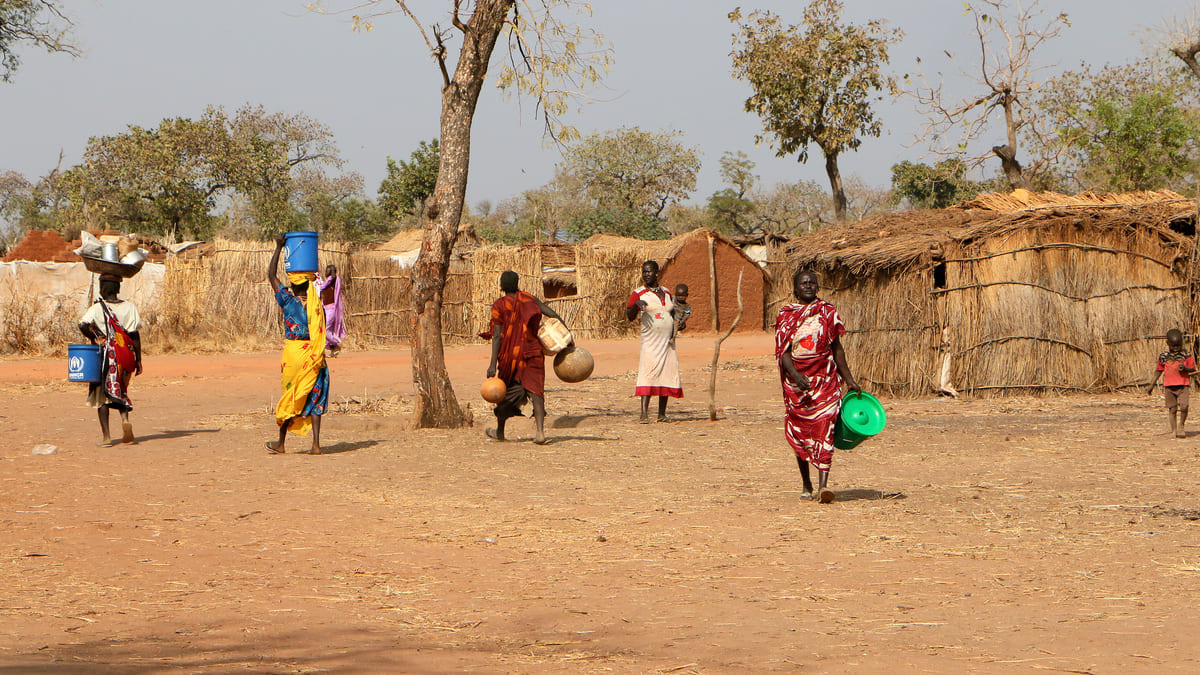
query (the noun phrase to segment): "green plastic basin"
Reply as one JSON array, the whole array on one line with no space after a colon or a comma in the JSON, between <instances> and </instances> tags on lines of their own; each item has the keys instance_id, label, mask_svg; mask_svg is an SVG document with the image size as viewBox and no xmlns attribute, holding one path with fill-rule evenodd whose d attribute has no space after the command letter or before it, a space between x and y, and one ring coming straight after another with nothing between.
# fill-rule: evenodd
<instances>
[{"instance_id":1,"label":"green plastic basin","mask_svg":"<svg viewBox=\"0 0 1200 675\"><path fill-rule=\"evenodd\" d=\"M886 427L886 412L877 398L867 392L847 392L843 397L841 410L835 426L834 447L841 449L847 449L855 447L863 441L881 432Z\"/></svg>"}]
</instances>

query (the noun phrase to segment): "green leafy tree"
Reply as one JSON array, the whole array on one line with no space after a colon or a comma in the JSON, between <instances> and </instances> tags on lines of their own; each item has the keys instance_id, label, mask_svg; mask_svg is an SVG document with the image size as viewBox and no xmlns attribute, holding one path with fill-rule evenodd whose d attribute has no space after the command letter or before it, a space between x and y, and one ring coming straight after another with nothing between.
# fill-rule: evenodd
<instances>
[{"instance_id":1,"label":"green leafy tree","mask_svg":"<svg viewBox=\"0 0 1200 675\"><path fill-rule=\"evenodd\" d=\"M386 213L396 219L409 215L421 216L424 209L425 200L432 194L436 186L440 159L439 140L435 138L428 142L421 141L407 162L403 161L397 162L388 156L386 174L379 187L380 203Z\"/></svg>"},{"instance_id":2,"label":"green leafy tree","mask_svg":"<svg viewBox=\"0 0 1200 675\"><path fill-rule=\"evenodd\" d=\"M754 233L755 228L749 217L754 210L756 204L747 197L757 181L757 176L753 173L755 165L744 152L725 152L720 159L720 174L730 186L714 193L708 200L707 207L712 216L712 223L722 232L746 235Z\"/></svg>"},{"instance_id":3,"label":"green leafy tree","mask_svg":"<svg viewBox=\"0 0 1200 675\"><path fill-rule=\"evenodd\" d=\"M79 55L79 49L70 42L70 32L73 25L61 8L60 3L49 0L0 0L0 82L9 82L20 66L20 59L16 51L20 45L27 44L42 48L51 53L65 53L75 57Z\"/></svg>"},{"instance_id":4,"label":"green leafy tree","mask_svg":"<svg viewBox=\"0 0 1200 675\"><path fill-rule=\"evenodd\" d=\"M241 155L248 163L249 173L238 176L236 188L248 196L259 228L259 236L269 239L281 229L307 228L323 232L322 219L313 214L313 209L321 209L326 201L338 202L363 193L363 178L355 173L339 173L344 164L332 130L328 126L305 114L266 110L263 106L247 106L239 109L231 119L225 120L223 111L211 108L208 114L222 119L234 143L229 151L234 156Z\"/></svg>"},{"instance_id":5,"label":"green leafy tree","mask_svg":"<svg viewBox=\"0 0 1200 675\"><path fill-rule=\"evenodd\" d=\"M178 118L165 120L152 130L131 125L125 133L90 139L83 163L67 171L63 177L70 198L69 219L77 227L111 226L170 237L208 237L226 222L214 215L219 205L238 197L238 207L249 216L238 221L256 223L258 237L314 222L310 210L326 199L340 200L361 192L361 178L355 174L329 175L329 169L342 166L330 129L303 114L269 113L257 106L241 108L231 120L221 108L209 108L200 119Z\"/></svg>"},{"instance_id":6,"label":"green leafy tree","mask_svg":"<svg viewBox=\"0 0 1200 675\"><path fill-rule=\"evenodd\" d=\"M744 17L738 9L728 15L736 27L732 57L735 77L748 81L754 92L745 102L745 111L755 113L763 120L764 130L755 141L769 140L780 158L795 153L799 162L807 162L809 145L815 145L823 152L837 219L845 217L847 201L837 160L845 152L858 149L864 137L878 137L883 129L871 106L885 87L891 87L891 80L881 74L880 67L888 62L888 46L899 39L902 33L885 29L883 21L872 21L863 27L842 23L843 3L839 0L814 0L806 7L802 26L785 25L778 16L761 10Z\"/></svg>"},{"instance_id":7,"label":"green leafy tree","mask_svg":"<svg viewBox=\"0 0 1200 675\"><path fill-rule=\"evenodd\" d=\"M637 213L659 220L667 207L684 199L694 190L700 162L697 150L685 146L677 140L682 135L677 132L646 132L634 126L613 131L594 134L565 149L561 172L582 187L590 199L606 214L602 219L606 221L624 220L626 213Z\"/></svg>"},{"instance_id":8,"label":"green leafy tree","mask_svg":"<svg viewBox=\"0 0 1200 675\"><path fill-rule=\"evenodd\" d=\"M1127 64L1106 66L1096 72L1084 63L1078 71L1069 71L1049 82L1039 92L1038 105L1045 111L1058 130L1058 140L1062 147L1060 167L1076 188L1115 191L1186 187L1193 175L1197 159L1196 139L1200 134L1200 98L1182 68L1148 59Z\"/></svg>"},{"instance_id":9,"label":"green leafy tree","mask_svg":"<svg viewBox=\"0 0 1200 675\"><path fill-rule=\"evenodd\" d=\"M640 211L614 206L599 206L573 218L567 226L567 231L574 240L581 240L596 234L602 233L647 240L666 239L669 235L664 226L664 221L652 215Z\"/></svg>"},{"instance_id":10,"label":"green leafy tree","mask_svg":"<svg viewBox=\"0 0 1200 675\"><path fill-rule=\"evenodd\" d=\"M176 238L180 236L205 237L212 233L215 224L211 214L221 191L235 187L240 177L263 169L249 165L240 154L227 151L234 144L220 118L207 116L199 120L180 118L164 120L155 130L132 126L123 134L94 138L89 141L82 164L67 171L64 177L71 195L71 208L76 221L87 227L118 225L121 229L142 231Z\"/></svg>"},{"instance_id":11,"label":"green leafy tree","mask_svg":"<svg viewBox=\"0 0 1200 675\"><path fill-rule=\"evenodd\" d=\"M309 228L326 233L329 238L346 241L370 241L382 239L393 233L394 229L393 222L379 204L372 200L355 197L336 199L327 195L322 195L323 199L310 210Z\"/></svg>"},{"instance_id":12,"label":"green leafy tree","mask_svg":"<svg viewBox=\"0 0 1200 675\"><path fill-rule=\"evenodd\" d=\"M966 178L967 167L965 162L957 157L938 162L932 166L924 163L914 163L906 160L893 165L891 169L892 177L891 181L896 201L906 199L912 207L920 209L935 209L942 208L974 198L983 188L982 184Z\"/></svg>"}]
</instances>

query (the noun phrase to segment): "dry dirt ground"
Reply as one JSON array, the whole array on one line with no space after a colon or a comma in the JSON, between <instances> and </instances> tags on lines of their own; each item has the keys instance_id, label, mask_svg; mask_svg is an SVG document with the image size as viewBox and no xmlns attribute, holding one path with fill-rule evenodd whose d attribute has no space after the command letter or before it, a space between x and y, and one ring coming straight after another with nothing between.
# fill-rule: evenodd
<instances>
[{"instance_id":1,"label":"dry dirt ground","mask_svg":"<svg viewBox=\"0 0 1200 675\"><path fill-rule=\"evenodd\" d=\"M481 429L490 415L476 394L486 363L485 345L450 349L450 370L462 400L474 402L474 429L410 431L410 380L407 350L347 353L332 362L334 411L325 421L326 456L268 456L262 444L276 432L270 414L278 385L277 354L151 357L132 391L139 444L97 449L98 428L80 385L66 383L62 360L0 359L0 673L319 672L1005 672L1127 673L1200 670L1196 604L1200 585L1200 438L1168 439L1158 394L1001 399L984 401L888 400L889 427L881 436L835 457L832 506L802 501L795 461L782 439L778 382L769 359L771 337L762 333L726 342L719 394L722 420L707 421L706 383L712 336L680 340L687 398L672 404L670 424L635 424L636 341L596 342L597 376L577 386L548 381L550 446L534 446L530 421L513 422L514 443L487 442ZM53 455L31 454L41 442L58 446Z\"/></svg>"}]
</instances>

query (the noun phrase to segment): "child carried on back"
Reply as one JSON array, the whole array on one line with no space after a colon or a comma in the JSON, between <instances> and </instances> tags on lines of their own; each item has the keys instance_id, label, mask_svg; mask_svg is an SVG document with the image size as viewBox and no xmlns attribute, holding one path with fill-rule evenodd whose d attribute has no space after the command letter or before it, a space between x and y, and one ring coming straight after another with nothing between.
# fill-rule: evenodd
<instances>
[{"instance_id":1,"label":"child carried on back","mask_svg":"<svg viewBox=\"0 0 1200 675\"><path fill-rule=\"evenodd\" d=\"M1165 404L1168 410L1170 430L1177 438L1186 438L1184 427L1188 416L1190 375L1196 370L1194 356L1186 352L1183 347L1184 334L1178 329L1170 329L1166 335L1167 351L1160 354L1157 358L1156 369L1147 390L1148 395L1152 392L1160 373L1163 377Z\"/></svg>"}]
</instances>

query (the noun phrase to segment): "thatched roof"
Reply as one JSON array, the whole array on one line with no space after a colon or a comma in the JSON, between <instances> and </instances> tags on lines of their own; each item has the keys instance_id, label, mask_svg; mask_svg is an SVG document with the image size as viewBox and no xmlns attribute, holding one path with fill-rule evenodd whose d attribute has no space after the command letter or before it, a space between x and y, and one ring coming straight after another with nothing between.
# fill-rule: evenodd
<instances>
[{"instance_id":1,"label":"thatched roof","mask_svg":"<svg viewBox=\"0 0 1200 675\"><path fill-rule=\"evenodd\" d=\"M1117 194L1082 193L1074 196L1018 190L1010 194L982 194L970 201L944 209L886 213L863 221L832 225L792 240L786 247L788 258L800 266L846 266L856 273L868 270L907 267L927 255L937 258L946 243L1002 236L1018 230L1044 227L1066 221L1077 227L1100 231L1123 230L1140 227L1157 231L1166 240L1189 246L1190 238L1170 228L1172 223L1193 223L1196 211L1194 201L1168 190Z\"/></svg>"},{"instance_id":2,"label":"thatched roof","mask_svg":"<svg viewBox=\"0 0 1200 675\"><path fill-rule=\"evenodd\" d=\"M417 228L406 230L402 230L375 250L379 252L392 254L408 252L419 249L423 243L426 230L422 228ZM456 251L476 248L482 244L472 223L465 222L460 224L454 248Z\"/></svg>"},{"instance_id":3,"label":"thatched roof","mask_svg":"<svg viewBox=\"0 0 1200 675\"><path fill-rule=\"evenodd\" d=\"M673 258L689 243L696 238L706 238L711 234L715 240L725 243L735 250L751 264L757 264L753 260L746 256L737 244L721 233L703 228L696 229L664 240L643 240L607 234L594 235L580 243L580 246L590 246L617 250L640 251L646 259L655 260L664 265Z\"/></svg>"}]
</instances>

